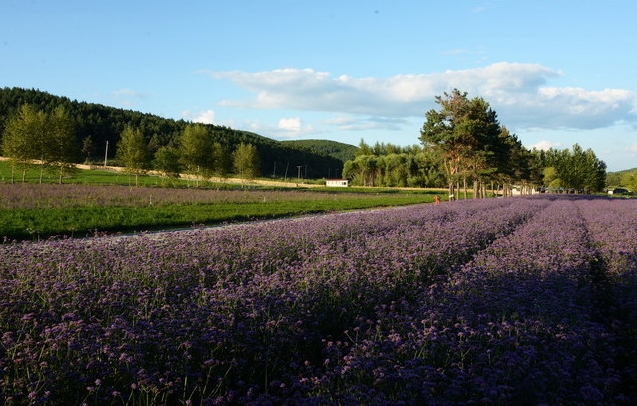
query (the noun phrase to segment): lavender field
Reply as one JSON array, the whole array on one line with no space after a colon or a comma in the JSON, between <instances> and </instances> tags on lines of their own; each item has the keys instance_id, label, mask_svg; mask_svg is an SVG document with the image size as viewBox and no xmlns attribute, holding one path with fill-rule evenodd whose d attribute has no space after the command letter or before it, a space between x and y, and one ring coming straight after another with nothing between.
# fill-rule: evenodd
<instances>
[{"instance_id":1,"label":"lavender field","mask_svg":"<svg viewBox=\"0 0 637 406\"><path fill-rule=\"evenodd\" d=\"M453 202L204 229L109 238L69 239L0 245L0 404L177 405L249 404L256 405L358 405L555 404L570 405L635 404L637 392L637 200L582 197L546 196Z\"/></svg>"}]
</instances>

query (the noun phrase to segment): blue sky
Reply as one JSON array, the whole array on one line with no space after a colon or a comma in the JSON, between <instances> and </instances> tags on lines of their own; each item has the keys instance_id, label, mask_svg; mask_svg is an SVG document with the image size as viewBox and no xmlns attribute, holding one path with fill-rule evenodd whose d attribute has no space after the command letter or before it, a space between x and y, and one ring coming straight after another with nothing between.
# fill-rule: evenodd
<instances>
[{"instance_id":1,"label":"blue sky","mask_svg":"<svg viewBox=\"0 0 637 406\"><path fill-rule=\"evenodd\" d=\"M434 98L456 87L471 97L483 97L497 113L501 124L517 135L526 147L571 148L574 143L593 149L612 171L637 167L637 23L637 2L632 0L508 0L360 1L242 0L172 1L0 0L0 87L34 88L73 99L156 114L164 117L216 124L254 132L275 139L328 139L358 145L361 140L406 145L417 144L426 110L437 109Z\"/></svg>"}]
</instances>

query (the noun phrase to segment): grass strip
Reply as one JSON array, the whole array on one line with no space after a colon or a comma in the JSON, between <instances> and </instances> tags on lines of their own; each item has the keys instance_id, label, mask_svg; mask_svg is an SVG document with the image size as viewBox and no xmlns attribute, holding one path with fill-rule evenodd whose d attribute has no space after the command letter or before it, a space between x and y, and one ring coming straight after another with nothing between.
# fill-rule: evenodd
<instances>
[{"instance_id":1,"label":"grass strip","mask_svg":"<svg viewBox=\"0 0 637 406\"><path fill-rule=\"evenodd\" d=\"M38 209L13 209L0 211L0 237L12 240L21 240L38 239L56 236L83 237L103 232L140 232L160 229L219 224L224 222L245 221L335 211L340 211L415 204L433 201L432 195L417 194L411 195L407 194L387 195L380 194L336 199L329 197L318 199L314 195L311 200L263 202L191 204L133 207L109 206L91 206Z\"/></svg>"}]
</instances>

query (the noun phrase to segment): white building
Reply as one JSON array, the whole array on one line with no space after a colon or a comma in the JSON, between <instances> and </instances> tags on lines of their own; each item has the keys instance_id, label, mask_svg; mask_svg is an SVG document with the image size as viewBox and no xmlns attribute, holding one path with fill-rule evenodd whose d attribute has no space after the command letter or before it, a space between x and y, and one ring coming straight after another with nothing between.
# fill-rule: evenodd
<instances>
[{"instance_id":1,"label":"white building","mask_svg":"<svg viewBox=\"0 0 637 406\"><path fill-rule=\"evenodd\" d=\"M326 182L326 186L329 187L348 187L349 185L349 180L345 179L327 179Z\"/></svg>"}]
</instances>

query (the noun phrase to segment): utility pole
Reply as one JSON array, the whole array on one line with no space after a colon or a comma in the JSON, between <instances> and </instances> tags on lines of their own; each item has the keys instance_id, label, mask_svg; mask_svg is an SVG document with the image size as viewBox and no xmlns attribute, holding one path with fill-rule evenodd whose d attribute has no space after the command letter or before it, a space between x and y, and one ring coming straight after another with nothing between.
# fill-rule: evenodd
<instances>
[{"instance_id":1,"label":"utility pole","mask_svg":"<svg viewBox=\"0 0 637 406\"><path fill-rule=\"evenodd\" d=\"M297 177L300 181L300 177L302 165L298 165L297 167L298 169L298 173Z\"/></svg>"},{"instance_id":2,"label":"utility pole","mask_svg":"<svg viewBox=\"0 0 637 406\"><path fill-rule=\"evenodd\" d=\"M107 139L106 144L105 154L104 163L104 167L108 166L107 165L108 149L109 142Z\"/></svg>"}]
</instances>

